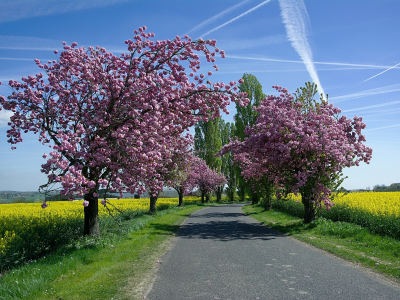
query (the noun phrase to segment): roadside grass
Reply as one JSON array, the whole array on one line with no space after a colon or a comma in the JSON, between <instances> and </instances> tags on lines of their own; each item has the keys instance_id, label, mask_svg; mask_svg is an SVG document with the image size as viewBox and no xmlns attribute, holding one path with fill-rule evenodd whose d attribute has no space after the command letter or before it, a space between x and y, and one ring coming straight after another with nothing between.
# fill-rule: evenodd
<instances>
[{"instance_id":1,"label":"roadside grass","mask_svg":"<svg viewBox=\"0 0 400 300\"><path fill-rule=\"evenodd\" d=\"M393 207L393 214L388 214L384 212L380 211L379 200L380 197L375 196L377 200L375 202L377 205L373 207L376 209L376 213L350 206L344 203L335 204L330 210L322 209L317 211L318 216L334 221L346 222L356 224L368 229L372 233L384 236L400 239L400 217L395 214L396 209L395 205L397 205L398 201L395 197L390 204L385 203L386 209L392 205ZM274 199L272 207L276 210L288 213L293 216L301 218L304 216L304 206L300 201L282 200L278 200ZM352 202L354 199L360 200L364 194L368 195L368 193L354 193L346 195L347 199L353 196ZM337 200L343 197L338 197Z\"/></svg>"},{"instance_id":2,"label":"roadside grass","mask_svg":"<svg viewBox=\"0 0 400 300\"><path fill-rule=\"evenodd\" d=\"M112 299L143 299L142 292L151 276L153 270L157 265L157 260L167 248L171 239L177 231L181 223L194 212L214 203L210 203L171 208L159 211L155 215L143 214L139 215L135 218L127 220L119 219L120 226L113 220L107 219L108 224L102 224L102 236L98 238L80 238L72 244L65 247L61 247L54 252L42 258L14 269L0 278L0 299Z\"/></svg>"},{"instance_id":3,"label":"roadside grass","mask_svg":"<svg viewBox=\"0 0 400 300\"><path fill-rule=\"evenodd\" d=\"M355 224L344 222L335 222L321 217L309 224L304 224L302 218L296 217L283 212L274 210L266 211L261 207L257 205L248 205L241 208L247 215L272 228L280 232L334 254L339 257L368 268L376 272L380 273L397 282L400 282L400 240L371 233L368 229Z\"/></svg>"}]
</instances>

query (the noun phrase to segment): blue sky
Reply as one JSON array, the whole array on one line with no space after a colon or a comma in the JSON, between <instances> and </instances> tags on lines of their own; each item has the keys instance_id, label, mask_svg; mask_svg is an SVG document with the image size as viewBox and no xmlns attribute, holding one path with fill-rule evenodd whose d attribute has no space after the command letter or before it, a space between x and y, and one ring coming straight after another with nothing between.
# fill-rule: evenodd
<instances>
[{"instance_id":1,"label":"blue sky","mask_svg":"<svg viewBox=\"0 0 400 300\"><path fill-rule=\"evenodd\" d=\"M339 0L271 1L251 0L179 0L160 1L98 0L21 0L7 1L1 0L0 5L0 80L3 84L0 88L0 94L6 96L10 95L10 88L6 85L9 79L19 80L23 76L40 72L33 60L37 58L42 60L55 59L54 49L62 50L62 41L75 42L82 46L101 46L115 53L126 51L124 41L133 37L133 31L146 24L149 32L155 32L155 39L172 39L177 35L189 34L193 38L203 37L217 40L217 46L226 51L226 58L217 60L220 72L214 72L213 81L225 81L238 80L244 72L254 74L262 84L265 95L274 93L271 85L279 85L294 91L308 81L317 82L321 90L329 95L329 101L339 107L347 117L363 116L367 127L365 131L368 146L373 148L373 158L369 165L364 164L345 170L346 179L342 186L348 189L372 187L376 184L389 184L400 181L400 161L399 157L400 137L400 20L400 1L396 0ZM49 148L41 145L34 134L23 135L24 142L17 145L17 150L12 151L5 139L9 114L3 110L0 114L0 190L35 191L39 185L46 182L46 176L40 172L40 165L45 162L41 155L49 152ZM222 116L228 121L232 121L235 110L233 105L229 115ZM212 66L204 66L203 71L211 70Z\"/></svg>"}]
</instances>

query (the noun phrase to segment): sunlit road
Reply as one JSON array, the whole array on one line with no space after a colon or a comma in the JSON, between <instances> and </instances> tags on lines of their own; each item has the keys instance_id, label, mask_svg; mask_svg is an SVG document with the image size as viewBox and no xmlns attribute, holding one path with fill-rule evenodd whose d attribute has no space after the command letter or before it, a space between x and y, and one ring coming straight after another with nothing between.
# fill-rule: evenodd
<instances>
[{"instance_id":1,"label":"sunlit road","mask_svg":"<svg viewBox=\"0 0 400 300\"><path fill-rule=\"evenodd\" d=\"M197 212L186 220L166 254L160 259L161 263L155 280L146 298L154 300L209 299L233 300L241 299L400 299L400 290L398 286L380 278L297 241L279 234L242 213L241 209L242 203L207 208Z\"/></svg>"}]
</instances>

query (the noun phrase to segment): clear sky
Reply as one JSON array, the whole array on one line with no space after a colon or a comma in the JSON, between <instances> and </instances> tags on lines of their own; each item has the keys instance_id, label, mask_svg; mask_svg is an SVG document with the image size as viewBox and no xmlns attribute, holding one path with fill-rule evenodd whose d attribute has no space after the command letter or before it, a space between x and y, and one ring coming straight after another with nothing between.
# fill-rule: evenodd
<instances>
[{"instance_id":1,"label":"clear sky","mask_svg":"<svg viewBox=\"0 0 400 300\"><path fill-rule=\"evenodd\" d=\"M40 72L33 60L37 58L45 61L56 58L53 49L62 50L62 41L76 42L81 46L101 46L115 53L126 51L124 41L133 37L133 31L146 24L149 32L155 33L155 39L172 39L177 35L189 34L193 38L217 39L217 47L226 51L226 58L216 60L220 70L212 77L213 82L237 80L246 72L255 75L262 85L265 94L273 94L272 85L279 85L294 91L308 81L317 82L320 90L329 95L329 101L339 107L347 117L363 116L367 127L365 131L368 146L373 147L373 157L369 165L364 164L345 170L346 179L342 186L348 189L372 187L377 184L389 184L400 181L400 17L400 0L290 0L285 1L239 0L145 0L16 0L12 1L0 0L0 80L3 84L0 88L0 95L8 96L11 92L7 84L10 79L19 80L23 76ZM46 176L40 172L40 165L46 161L41 156L50 149L41 145L34 134L25 134L23 143L18 144L16 150L11 150L6 137L9 114L3 110L0 114L0 190L35 191L39 185L46 182ZM228 121L232 121L235 110L233 105L229 115L222 116ZM201 71L212 70L211 65Z\"/></svg>"}]
</instances>

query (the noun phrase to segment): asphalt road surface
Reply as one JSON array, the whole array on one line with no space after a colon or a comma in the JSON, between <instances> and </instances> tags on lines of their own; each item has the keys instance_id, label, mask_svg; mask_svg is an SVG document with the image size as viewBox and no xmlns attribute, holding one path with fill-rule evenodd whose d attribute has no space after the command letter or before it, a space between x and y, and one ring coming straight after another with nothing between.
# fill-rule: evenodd
<instances>
[{"instance_id":1,"label":"asphalt road surface","mask_svg":"<svg viewBox=\"0 0 400 300\"><path fill-rule=\"evenodd\" d=\"M169 250L160 259L160 263L155 280L148 290L146 298L151 300L216 299L226 300L247 299L373 299L400 299L400 290L399 286L369 272L364 271L312 247L288 238L244 215L241 210L242 203L206 208L195 213L187 219L174 239Z\"/></svg>"}]
</instances>

